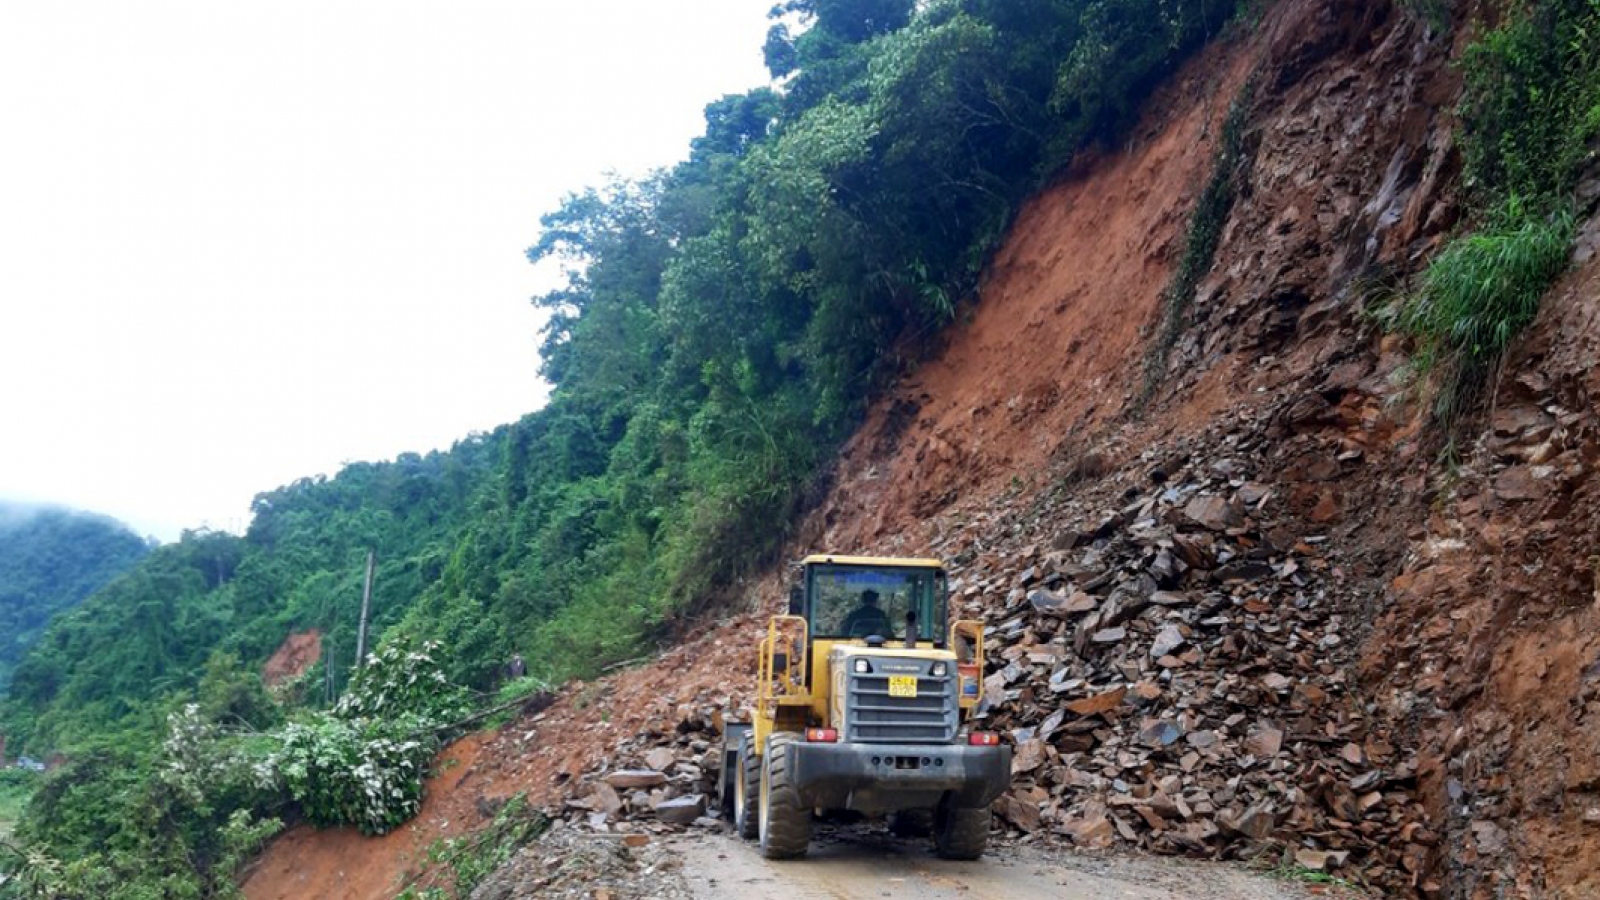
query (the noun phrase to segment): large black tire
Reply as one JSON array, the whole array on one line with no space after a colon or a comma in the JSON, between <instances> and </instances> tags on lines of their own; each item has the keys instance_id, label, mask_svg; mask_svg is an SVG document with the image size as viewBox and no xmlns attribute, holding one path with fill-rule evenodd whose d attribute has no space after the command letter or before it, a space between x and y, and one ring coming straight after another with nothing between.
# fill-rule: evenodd
<instances>
[{"instance_id":1,"label":"large black tire","mask_svg":"<svg viewBox=\"0 0 1600 900\"><path fill-rule=\"evenodd\" d=\"M934 821L934 811L929 809L910 809L893 812L888 819L889 830L895 836L903 838L926 838L932 833Z\"/></svg>"},{"instance_id":2,"label":"large black tire","mask_svg":"<svg viewBox=\"0 0 1600 900\"><path fill-rule=\"evenodd\" d=\"M798 739L794 733L776 732L769 736L761 762L759 818L759 838L762 855L769 859L788 859L804 856L808 851L812 827L812 811L801 799L791 780L788 747Z\"/></svg>"},{"instance_id":3,"label":"large black tire","mask_svg":"<svg viewBox=\"0 0 1600 900\"><path fill-rule=\"evenodd\" d=\"M758 837L759 815L759 793L761 757L754 753L752 732L747 732L742 736L737 758L736 786L733 805L735 827L740 837L746 840L754 840Z\"/></svg>"},{"instance_id":4,"label":"large black tire","mask_svg":"<svg viewBox=\"0 0 1600 900\"><path fill-rule=\"evenodd\" d=\"M936 854L941 858L957 860L975 860L982 855L986 847L991 824L991 812L988 806L976 808L944 806L935 815L933 835Z\"/></svg>"}]
</instances>

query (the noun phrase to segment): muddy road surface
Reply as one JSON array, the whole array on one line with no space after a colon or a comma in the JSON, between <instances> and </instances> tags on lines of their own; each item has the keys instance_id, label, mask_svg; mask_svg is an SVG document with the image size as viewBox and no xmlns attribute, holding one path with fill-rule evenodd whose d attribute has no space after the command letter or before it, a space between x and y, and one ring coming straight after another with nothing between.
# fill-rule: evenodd
<instances>
[{"instance_id":1,"label":"muddy road surface","mask_svg":"<svg viewBox=\"0 0 1600 900\"><path fill-rule=\"evenodd\" d=\"M763 860L754 844L723 833L685 836L673 846L682 855L687 894L695 900L750 900L757 897L783 897L789 900L1110 900L1301 900L1308 897L1360 897L1358 893L1254 874L1238 867L1164 858L1092 858L1061 851L999 846L978 862L956 862L937 859L924 841L894 839L882 833L846 831L817 837L807 859L778 862Z\"/></svg>"}]
</instances>

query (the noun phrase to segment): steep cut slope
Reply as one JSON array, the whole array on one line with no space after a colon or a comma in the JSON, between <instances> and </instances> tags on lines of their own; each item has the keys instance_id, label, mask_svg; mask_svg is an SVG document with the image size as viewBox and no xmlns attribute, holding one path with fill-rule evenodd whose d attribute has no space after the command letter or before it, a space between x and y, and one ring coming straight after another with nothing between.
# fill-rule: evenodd
<instances>
[{"instance_id":1,"label":"steep cut slope","mask_svg":"<svg viewBox=\"0 0 1600 900\"><path fill-rule=\"evenodd\" d=\"M944 348L879 402L840 456L833 491L809 521L802 545L842 548L927 539L912 536L916 522L960 499L980 501L1015 474L1035 471L1097 425L1116 421L1137 388L1145 339L1182 246L1190 212L1210 173L1224 117L1260 54L1258 41L1212 46L1157 94L1123 151L1087 158L1023 209L985 278L978 301L944 337Z\"/></svg>"},{"instance_id":2,"label":"steep cut slope","mask_svg":"<svg viewBox=\"0 0 1600 900\"><path fill-rule=\"evenodd\" d=\"M1439 827L1453 849L1445 863L1455 896L1600 896L1594 861L1600 853L1600 615L1600 424L1596 402L1600 395L1600 263L1593 258L1600 222L1591 217L1577 255L1586 261L1548 296L1535 326L1509 360L1495 390L1485 433L1409 536L1404 564L1384 597L1385 613L1367 650L1365 672L1390 715L1409 721L1424 754L1423 784ZM1596 197L1600 181L1591 178L1585 193Z\"/></svg>"}]
</instances>

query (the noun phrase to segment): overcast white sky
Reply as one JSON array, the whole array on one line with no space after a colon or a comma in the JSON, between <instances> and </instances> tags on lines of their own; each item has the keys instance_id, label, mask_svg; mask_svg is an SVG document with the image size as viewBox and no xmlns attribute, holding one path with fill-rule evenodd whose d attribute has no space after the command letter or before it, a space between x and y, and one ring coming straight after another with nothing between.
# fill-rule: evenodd
<instances>
[{"instance_id":1,"label":"overcast white sky","mask_svg":"<svg viewBox=\"0 0 1600 900\"><path fill-rule=\"evenodd\" d=\"M185 527L243 528L253 494L352 461L445 447L458 438L513 420L543 403L535 353L539 320L528 302L544 279L523 257L541 214L609 169L635 174L683 158L709 100L765 82L760 50L771 0L568 0L173 2L169 0L6 0L0 11L0 497L50 501L107 513L166 540Z\"/></svg>"}]
</instances>

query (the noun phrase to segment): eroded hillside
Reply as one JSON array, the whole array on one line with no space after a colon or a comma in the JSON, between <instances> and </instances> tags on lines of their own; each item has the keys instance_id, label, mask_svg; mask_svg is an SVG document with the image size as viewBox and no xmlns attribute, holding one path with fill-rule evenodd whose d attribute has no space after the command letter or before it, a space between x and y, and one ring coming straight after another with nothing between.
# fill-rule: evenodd
<instances>
[{"instance_id":1,"label":"eroded hillside","mask_svg":"<svg viewBox=\"0 0 1600 900\"><path fill-rule=\"evenodd\" d=\"M1482 437L1446 467L1403 342L1382 332L1372 313L1456 225L1459 158L1452 136L1459 38L1391 3L1283 0L1249 30L1215 43L1162 88L1124 144L1081 161L1023 210L972 302L930 358L876 402L835 466L826 495L805 517L791 551L935 553L953 561L962 608L991 626L988 720L1019 747L1015 789L998 807L1008 827L1036 841L1171 854L1294 862L1404 897L1592 896L1600 823L1596 530L1595 302L1600 273L1589 226L1576 263L1497 378ZM436 836L470 832L517 792L591 827L652 820L663 801L704 793L721 710L743 710L761 610L777 607L781 571L749 585L755 608L642 668L563 691L551 708L470 744L436 781L420 819L381 841L294 831L271 847L245 888L255 900L302 893L312 873L369 872L346 896L385 896ZM1196 205L1221 159L1232 190L1213 259L1168 332L1170 288L1193 238ZM604 777L633 766L664 773L647 790L615 790ZM1237 110L1238 153L1221 152L1230 110Z\"/></svg>"}]
</instances>

